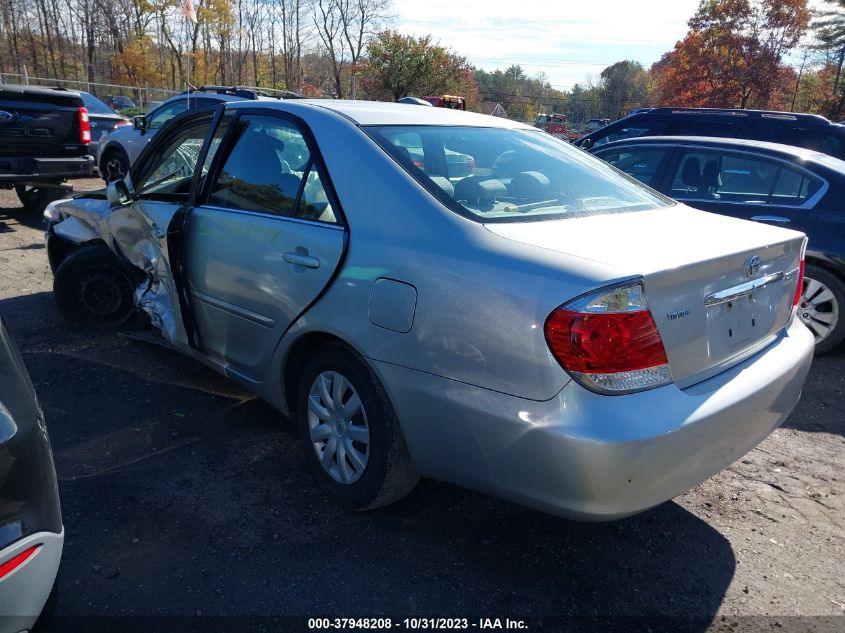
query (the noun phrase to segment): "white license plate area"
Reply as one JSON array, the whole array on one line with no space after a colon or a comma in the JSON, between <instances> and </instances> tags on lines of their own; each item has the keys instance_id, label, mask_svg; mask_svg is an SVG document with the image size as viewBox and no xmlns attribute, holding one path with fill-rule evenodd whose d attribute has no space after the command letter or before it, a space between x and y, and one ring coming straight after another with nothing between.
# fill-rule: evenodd
<instances>
[{"instance_id":1,"label":"white license plate area","mask_svg":"<svg viewBox=\"0 0 845 633\"><path fill-rule=\"evenodd\" d=\"M764 290L741 297L733 301L707 307L708 335L711 359L723 359L747 348L771 333L777 317L778 307L771 292Z\"/></svg>"}]
</instances>

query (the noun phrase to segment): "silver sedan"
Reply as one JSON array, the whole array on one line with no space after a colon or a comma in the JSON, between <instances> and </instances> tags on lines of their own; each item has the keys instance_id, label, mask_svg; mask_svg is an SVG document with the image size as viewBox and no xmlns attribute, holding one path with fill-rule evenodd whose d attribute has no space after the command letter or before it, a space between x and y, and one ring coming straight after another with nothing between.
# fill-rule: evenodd
<instances>
[{"instance_id":1,"label":"silver sedan","mask_svg":"<svg viewBox=\"0 0 845 633\"><path fill-rule=\"evenodd\" d=\"M804 234L693 210L656 193L591 156L520 123L465 112L382 103L303 101L236 103L181 114L160 131L124 180L111 184L108 192L57 202L48 208L48 252L55 274L55 297L63 316L76 325L113 328L153 326L174 347L237 381L297 420L308 465L330 496L352 509L376 508L406 496L421 475L445 480L568 517L603 521L636 513L678 495L740 458L783 422L798 400L813 354L813 337L794 315L806 241Z\"/></svg>"}]
</instances>

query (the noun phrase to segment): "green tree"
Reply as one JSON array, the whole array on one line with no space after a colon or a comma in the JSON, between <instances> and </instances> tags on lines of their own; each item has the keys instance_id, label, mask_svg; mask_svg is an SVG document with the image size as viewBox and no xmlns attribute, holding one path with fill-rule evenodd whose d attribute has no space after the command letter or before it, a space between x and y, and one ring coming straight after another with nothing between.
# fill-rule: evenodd
<instances>
[{"instance_id":1,"label":"green tree","mask_svg":"<svg viewBox=\"0 0 845 633\"><path fill-rule=\"evenodd\" d=\"M434 94L446 94L465 91L467 87L467 77L471 78L472 68L464 58L433 42L431 36L416 37L393 31L384 31L376 36L367 46L365 61L359 65L358 74L365 92L369 97L396 100L406 96L420 96Z\"/></svg>"},{"instance_id":2,"label":"green tree","mask_svg":"<svg viewBox=\"0 0 845 633\"><path fill-rule=\"evenodd\" d=\"M816 46L826 57L826 67L835 69L830 84L830 96L826 109L829 115L838 119L845 110L845 77L843 77L843 66L845 66L845 0L825 0L825 8L818 11L812 24L813 33L817 41Z\"/></svg>"},{"instance_id":3,"label":"green tree","mask_svg":"<svg viewBox=\"0 0 845 633\"><path fill-rule=\"evenodd\" d=\"M648 89L648 74L639 62L628 60L616 62L601 72L601 96L602 112L606 117L619 118L623 116L633 107L643 105L646 101Z\"/></svg>"}]
</instances>

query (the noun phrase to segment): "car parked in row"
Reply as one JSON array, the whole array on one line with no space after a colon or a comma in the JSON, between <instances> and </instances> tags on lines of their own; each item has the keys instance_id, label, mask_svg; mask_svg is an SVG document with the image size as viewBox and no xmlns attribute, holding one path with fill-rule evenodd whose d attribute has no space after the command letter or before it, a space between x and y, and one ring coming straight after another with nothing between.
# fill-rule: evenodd
<instances>
[{"instance_id":1,"label":"car parked in row","mask_svg":"<svg viewBox=\"0 0 845 633\"><path fill-rule=\"evenodd\" d=\"M122 179L141 152L164 124L175 116L187 110L229 101L275 99L258 89L241 87L204 86L172 97L147 114L134 117L132 126L113 131L104 139L97 158L97 165L101 175L106 182ZM298 97L294 93L282 92L284 98Z\"/></svg>"},{"instance_id":2,"label":"car parked in row","mask_svg":"<svg viewBox=\"0 0 845 633\"><path fill-rule=\"evenodd\" d=\"M797 146L815 150L845 160L845 126L833 123L822 116L787 112L724 109L659 107L641 110L576 140L575 144L583 149L595 149L610 142L643 136L700 136L757 140Z\"/></svg>"},{"instance_id":3,"label":"car parked in row","mask_svg":"<svg viewBox=\"0 0 845 633\"><path fill-rule=\"evenodd\" d=\"M809 237L804 281L798 314L815 336L817 351L823 353L836 348L845 338L845 319L841 316L845 307L845 218L842 211L845 198L845 161L818 152L785 145L751 141L697 137L641 137L606 144L594 149L594 154L660 192L693 207L730 216L800 230Z\"/></svg>"},{"instance_id":4,"label":"car parked in row","mask_svg":"<svg viewBox=\"0 0 845 633\"><path fill-rule=\"evenodd\" d=\"M134 101L130 97L123 95L111 95L107 97L108 107L115 112L120 112L124 110L131 110L137 107Z\"/></svg>"},{"instance_id":5,"label":"car parked in row","mask_svg":"<svg viewBox=\"0 0 845 633\"><path fill-rule=\"evenodd\" d=\"M79 93L87 110L90 125L91 139L89 146L89 154L96 159L99 152L99 142L103 136L122 127L131 126L132 122L124 116L119 114L110 108L102 101L91 93L80 91Z\"/></svg>"},{"instance_id":6,"label":"car parked in row","mask_svg":"<svg viewBox=\"0 0 845 633\"><path fill-rule=\"evenodd\" d=\"M63 549L64 535L54 463L44 417L25 366L4 322L0 318L0 633L15 633L32 630L52 592Z\"/></svg>"},{"instance_id":7,"label":"car parked in row","mask_svg":"<svg viewBox=\"0 0 845 633\"><path fill-rule=\"evenodd\" d=\"M421 475L446 480L561 515L603 521L642 511L681 493L740 458L783 422L797 402L813 356L813 337L796 315L806 237L798 232L703 212L672 201L565 142L518 122L461 111L357 101L237 101L185 112L164 125L122 181L110 183L107 196L93 192L48 207L47 252L55 272L55 297L62 315L77 326L116 327L145 316L170 345L239 382L297 421L306 462L329 496L352 509L376 508L406 496ZM474 159L474 173L455 173L445 151L451 147ZM408 152L408 134L419 138L422 160Z\"/></svg>"}]
</instances>

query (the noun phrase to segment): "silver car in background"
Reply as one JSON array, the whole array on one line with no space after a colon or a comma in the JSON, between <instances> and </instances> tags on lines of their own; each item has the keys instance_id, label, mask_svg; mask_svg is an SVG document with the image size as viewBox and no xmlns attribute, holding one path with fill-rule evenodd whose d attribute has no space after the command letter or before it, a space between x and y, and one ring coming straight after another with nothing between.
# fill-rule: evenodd
<instances>
[{"instance_id":1,"label":"silver car in background","mask_svg":"<svg viewBox=\"0 0 845 633\"><path fill-rule=\"evenodd\" d=\"M330 496L351 508L374 508L409 493L420 475L441 479L564 516L605 521L645 510L689 489L742 456L782 423L796 405L813 356L813 337L795 316L796 289L800 288L805 237L800 233L701 212L674 202L567 144L517 122L457 111L380 103L304 100L272 103L241 102L182 115L163 128L123 182L111 183L108 199L94 193L48 207L48 254L55 273L55 297L63 315L78 326L117 327L147 319L171 345L237 381L297 420L308 465Z\"/></svg>"}]
</instances>

